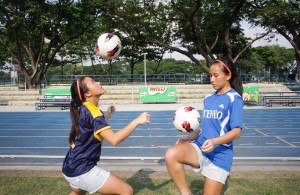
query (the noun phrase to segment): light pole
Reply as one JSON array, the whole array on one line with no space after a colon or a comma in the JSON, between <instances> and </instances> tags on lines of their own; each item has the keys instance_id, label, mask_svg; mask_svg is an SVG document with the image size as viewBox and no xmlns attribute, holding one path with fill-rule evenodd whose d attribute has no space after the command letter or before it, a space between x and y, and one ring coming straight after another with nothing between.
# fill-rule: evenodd
<instances>
[{"instance_id":1,"label":"light pole","mask_svg":"<svg viewBox=\"0 0 300 195\"><path fill-rule=\"evenodd\" d=\"M144 56L144 84L146 85L147 84L146 77L146 55L149 53L142 53Z\"/></svg>"},{"instance_id":2,"label":"light pole","mask_svg":"<svg viewBox=\"0 0 300 195\"><path fill-rule=\"evenodd\" d=\"M11 75L11 80L12 84L15 84L16 80L15 67L12 63L12 57L7 59L11 60L10 61L10 64L12 68Z\"/></svg>"}]
</instances>

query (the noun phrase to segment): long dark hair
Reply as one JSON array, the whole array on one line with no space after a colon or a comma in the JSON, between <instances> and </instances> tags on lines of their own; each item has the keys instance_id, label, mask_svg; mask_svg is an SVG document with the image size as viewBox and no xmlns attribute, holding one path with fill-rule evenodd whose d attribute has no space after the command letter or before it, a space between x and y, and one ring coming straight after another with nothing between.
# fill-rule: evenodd
<instances>
[{"instance_id":1,"label":"long dark hair","mask_svg":"<svg viewBox=\"0 0 300 195\"><path fill-rule=\"evenodd\" d=\"M85 100L85 96L84 95L87 91L88 90L87 88L82 81L86 78L85 77L84 75L83 77L81 77L77 80L72 83L71 88L71 94L72 98L70 108L70 116L72 124L71 130L69 136L69 143L72 145L78 135L79 131L79 124L80 108ZM79 87L78 85L79 83Z\"/></svg>"},{"instance_id":2,"label":"long dark hair","mask_svg":"<svg viewBox=\"0 0 300 195\"><path fill-rule=\"evenodd\" d=\"M231 77L229 81L230 83L231 88L232 88L239 93L242 97L243 92L243 88L241 78L239 73L237 69L235 64L230 60L226 58L222 58L213 62L211 65L216 63L220 63L221 62L223 69L222 69L225 74L228 75L230 73L231 73Z\"/></svg>"}]
</instances>

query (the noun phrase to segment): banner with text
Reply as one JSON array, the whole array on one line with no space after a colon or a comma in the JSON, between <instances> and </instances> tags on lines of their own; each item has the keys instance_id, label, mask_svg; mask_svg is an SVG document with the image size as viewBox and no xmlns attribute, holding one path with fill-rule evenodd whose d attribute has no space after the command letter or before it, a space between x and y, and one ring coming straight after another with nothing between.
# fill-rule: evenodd
<instances>
[{"instance_id":1,"label":"banner with text","mask_svg":"<svg viewBox=\"0 0 300 195\"><path fill-rule=\"evenodd\" d=\"M176 102L176 88L174 87L142 87L144 88L139 88L139 101L144 102L152 103L159 102Z\"/></svg>"}]
</instances>

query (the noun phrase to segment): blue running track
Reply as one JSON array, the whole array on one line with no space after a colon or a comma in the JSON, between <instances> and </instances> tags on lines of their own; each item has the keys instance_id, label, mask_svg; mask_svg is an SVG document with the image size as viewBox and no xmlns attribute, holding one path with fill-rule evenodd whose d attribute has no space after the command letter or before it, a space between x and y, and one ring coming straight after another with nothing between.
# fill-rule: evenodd
<instances>
[{"instance_id":1,"label":"blue running track","mask_svg":"<svg viewBox=\"0 0 300 195\"><path fill-rule=\"evenodd\" d=\"M17 166L61 165L63 159L68 149L68 136L71 126L70 121L69 112L0 112L0 167ZM235 159L266 160L300 160L300 108L278 108L268 109L265 108L261 109L245 109L244 113L243 130L242 137L234 142ZM151 124L143 125L139 126L129 137L116 147L111 146L105 141L103 145L102 154L103 163L106 160L124 160L129 163L135 160L151 160L157 163L163 162L164 154L167 148L175 143L184 134L177 131L173 126L172 119L174 111L148 111L151 115ZM109 123L115 131L119 130L140 114L140 111L119 111L110 119Z\"/></svg>"}]
</instances>

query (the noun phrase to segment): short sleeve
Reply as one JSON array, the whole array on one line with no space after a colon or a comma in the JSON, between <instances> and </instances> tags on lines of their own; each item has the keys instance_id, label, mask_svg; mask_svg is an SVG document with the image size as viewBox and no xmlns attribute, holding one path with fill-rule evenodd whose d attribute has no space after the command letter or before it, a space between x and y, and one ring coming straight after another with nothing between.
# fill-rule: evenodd
<instances>
[{"instance_id":1,"label":"short sleeve","mask_svg":"<svg viewBox=\"0 0 300 195\"><path fill-rule=\"evenodd\" d=\"M241 128L242 130L243 113L243 109L244 103L241 98L237 98L232 102L231 109L230 123L230 127L231 129L236 128Z\"/></svg>"},{"instance_id":2,"label":"short sleeve","mask_svg":"<svg viewBox=\"0 0 300 195\"><path fill-rule=\"evenodd\" d=\"M106 130L111 128L111 126L106 122L104 117L103 116L99 116L93 119L95 120L93 121L94 125L93 124L94 130L94 137L99 140L102 141L103 139L100 135L100 133Z\"/></svg>"}]
</instances>

